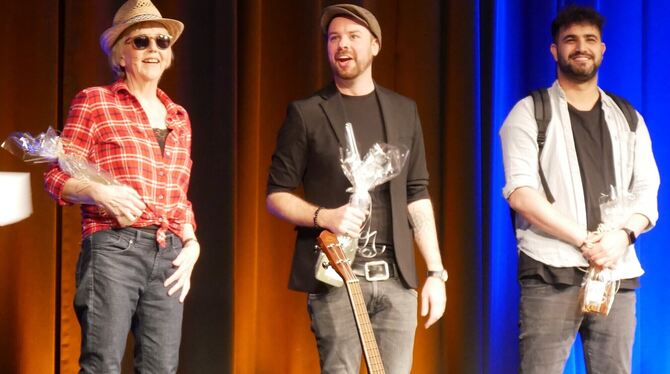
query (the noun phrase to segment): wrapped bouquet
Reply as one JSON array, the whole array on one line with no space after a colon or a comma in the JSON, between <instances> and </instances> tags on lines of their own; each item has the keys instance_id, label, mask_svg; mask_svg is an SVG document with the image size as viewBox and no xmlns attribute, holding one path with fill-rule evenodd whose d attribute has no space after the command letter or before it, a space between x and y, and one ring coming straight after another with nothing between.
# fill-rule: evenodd
<instances>
[{"instance_id":1,"label":"wrapped bouquet","mask_svg":"<svg viewBox=\"0 0 670 374\"><path fill-rule=\"evenodd\" d=\"M375 187L388 181L400 173L407 159L409 152L406 148L380 143L375 143L362 159L357 147L352 125L348 122L345 126L346 134L346 147L341 150L340 162L345 175L352 185L347 191L351 193L349 204L364 211L370 212L372 203L369 191ZM328 265L328 260L324 253L320 253L316 264L315 275L317 279L328 284L339 287L343 285L342 279L332 267ZM338 241L348 259L352 264L358 249L358 243L356 239L348 236L340 235Z\"/></svg>"},{"instance_id":2,"label":"wrapped bouquet","mask_svg":"<svg viewBox=\"0 0 670 374\"><path fill-rule=\"evenodd\" d=\"M608 315L621 281L615 278L612 269L602 267L592 264L587 271L582 286L582 312ZM600 200L601 222L598 227L597 233L602 234L611 231L619 229L623 226L629 215L630 209L635 200L635 195L626 191L617 194L615 189L611 186L609 195L603 195Z\"/></svg>"},{"instance_id":3,"label":"wrapped bouquet","mask_svg":"<svg viewBox=\"0 0 670 374\"><path fill-rule=\"evenodd\" d=\"M66 146L61 138L53 128L49 127L47 131L36 136L26 132L13 132L1 145L3 148L28 163L32 164L57 162L62 170L69 175L76 178L109 185L121 185L111 174L98 168L81 157L66 153L65 150Z\"/></svg>"}]
</instances>

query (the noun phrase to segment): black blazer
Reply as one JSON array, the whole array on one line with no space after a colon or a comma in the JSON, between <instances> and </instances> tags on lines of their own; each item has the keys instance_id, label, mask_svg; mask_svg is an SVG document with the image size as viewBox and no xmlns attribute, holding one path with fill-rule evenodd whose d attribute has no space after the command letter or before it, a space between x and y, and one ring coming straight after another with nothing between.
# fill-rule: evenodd
<instances>
[{"instance_id":1,"label":"black blazer","mask_svg":"<svg viewBox=\"0 0 670 374\"><path fill-rule=\"evenodd\" d=\"M351 186L342 171L340 163L340 148L346 144L344 125L345 121L340 94L333 83L306 99L293 102L288 106L287 115L278 135L277 143L269 173L267 193L280 192L292 192L302 184L304 192L304 199L313 204L327 208L334 208L346 204L349 198L345 190ZM420 199L429 198L427 190L428 176L421 125L415 103L411 100L376 84L376 89L381 108L388 144L395 145L402 144L410 150L408 161L400 174L390 181L391 209L392 213L394 250L401 277L407 287L417 288L417 281L412 236L407 211L407 204ZM315 248L318 232L315 228L297 227L297 237L289 284L290 289L308 292L324 292L328 287L314 278L314 268L318 255Z\"/></svg>"}]
</instances>

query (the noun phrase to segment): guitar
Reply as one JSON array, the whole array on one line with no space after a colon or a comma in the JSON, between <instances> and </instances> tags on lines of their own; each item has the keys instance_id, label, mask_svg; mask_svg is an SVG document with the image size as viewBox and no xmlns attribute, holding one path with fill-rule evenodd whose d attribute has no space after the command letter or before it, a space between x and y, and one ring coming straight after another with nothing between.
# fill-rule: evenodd
<instances>
[{"instance_id":1,"label":"guitar","mask_svg":"<svg viewBox=\"0 0 670 374\"><path fill-rule=\"evenodd\" d=\"M317 239L320 248L327 257L332 268L341 276L344 281L352 308L367 368L369 374L384 374L385 372L377 344L363 297L359 281L352 270L348 259L341 247L338 241L337 236L328 230L324 230L320 234Z\"/></svg>"}]
</instances>

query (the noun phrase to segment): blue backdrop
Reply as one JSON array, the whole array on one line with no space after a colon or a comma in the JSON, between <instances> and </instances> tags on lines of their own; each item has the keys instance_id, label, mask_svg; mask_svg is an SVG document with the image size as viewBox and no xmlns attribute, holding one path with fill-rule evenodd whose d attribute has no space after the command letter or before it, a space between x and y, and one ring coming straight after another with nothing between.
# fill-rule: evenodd
<instances>
[{"instance_id":1,"label":"blue backdrop","mask_svg":"<svg viewBox=\"0 0 670 374\"><path fill-rule=\"evenodd\" d=\"M490 19L482 19L481 35L476 53L481 59L480 77L481 87L483 142L491 169L484 168L483 185L489 211L484 214L487 241L483 251L487 275L485 287L486 327L484 372L492 373L512 373L518 370L517 336L518 285L516 279L517 256L507 203L501 196L504 180L498 131L508 112L516 102L533 89L550 85L555 78L555 64L549 52L551 42L550 22L566 1L508 0L506 1L480 2L480 8L492 7ZM636 339L634 349L633 373L670 373L670 343L666 337L670 329L666 319L670 314L670 278L665 243L670 243L666 222L670 209L665 179L669 172L670 154L664 143L669 131L666 124L670 116L670 74L666 65L670 54L666 44L670 37L669 13L670 3L666 0L617 1L603 0L575 2L597 8L607 18L602 36L607 47L599 77L600 86L629 99L645 119L650 130L655 154L662 180L659 196L660 219L655 229L641 237L637 245L638 254L646 273L642 278L642 288L638 291ZM576 344L564 373L585 373L580 344ZM485 17L480 12L476 19Z\"/></svg>"}]
</instances>

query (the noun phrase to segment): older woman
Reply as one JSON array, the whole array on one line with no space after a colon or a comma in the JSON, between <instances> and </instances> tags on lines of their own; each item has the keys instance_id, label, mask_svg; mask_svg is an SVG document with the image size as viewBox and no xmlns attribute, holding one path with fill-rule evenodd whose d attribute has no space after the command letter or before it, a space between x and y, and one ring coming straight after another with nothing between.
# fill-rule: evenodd
<instances>
[{"instance_id":1,"label":"older woman","mask_svg":"<svg viewBox=\"0 0 670 374\"><path fill-rule=\"evenodd\" d=\"M191 128L187 112L158 88L159 79L172 62L172 46L184 30L181 22L164 18L149 0L129 0L117 11L112 26L101 35L101 45L119 79L110 86L87 88L74 97L62 135L67 152L81 156L114 176L120 185L104 185L66 174L54 164L45 175L46 189L61 204L81 203L83 238L76 276L75 310L82 330L81 373L119 373L128 331L132 329L136 344L134 364L136 372L173 373L177 370L184 299L190 288L190 276L201 249L196 238L194 216L187 194L192 162L190 158Z\"/></svg>"}]
</instances>

